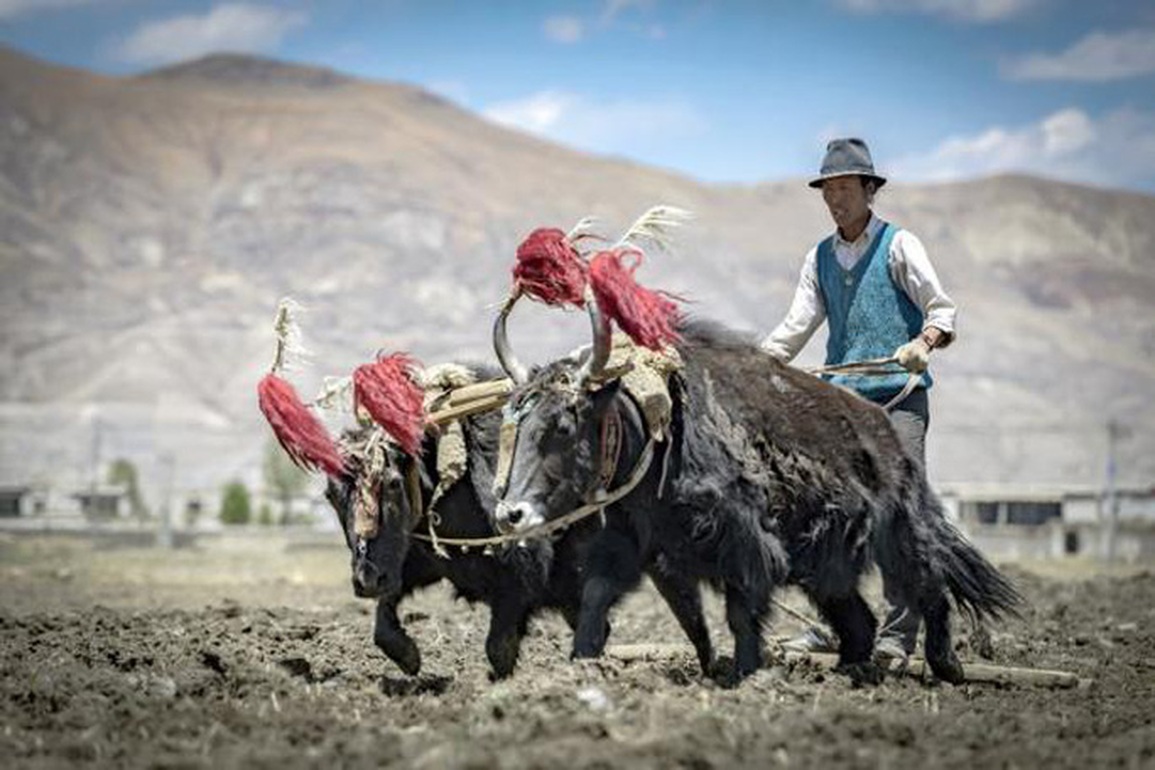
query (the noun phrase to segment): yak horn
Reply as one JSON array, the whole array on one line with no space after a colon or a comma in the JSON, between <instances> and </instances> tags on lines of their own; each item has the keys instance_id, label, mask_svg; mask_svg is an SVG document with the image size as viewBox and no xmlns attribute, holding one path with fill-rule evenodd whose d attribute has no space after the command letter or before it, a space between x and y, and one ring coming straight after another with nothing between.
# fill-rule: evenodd
<instances>
[{"instance_id":1,"label":"yak horn","mask_svg":"<svg viewBox=\"0 0 1155 770\"><path fill-rule=\"evenodd\" d=\"M493 333L493 340L496 355L503 369L516 385L524 384L528 378L527 369L522 365L513 352L508 342L506 326L508 316L521 294L520 290L515 290L504 303L494 324Z\"/></svg>"},{"instance_id":2,"label":"yak horn","mask_svg":"<svg viewBox=\"0 0 1155 770\"><path fill-rule=\"evenodd\" d=\"M590 317L593 337L593 343L590 355L583 367L579 376L579 381L583 383L599 379L603 373L610 357L612 342L612 335L609 321L601 311L592 290L587 286L585 290L585 303Z\"/></svg>"}]
</instances>

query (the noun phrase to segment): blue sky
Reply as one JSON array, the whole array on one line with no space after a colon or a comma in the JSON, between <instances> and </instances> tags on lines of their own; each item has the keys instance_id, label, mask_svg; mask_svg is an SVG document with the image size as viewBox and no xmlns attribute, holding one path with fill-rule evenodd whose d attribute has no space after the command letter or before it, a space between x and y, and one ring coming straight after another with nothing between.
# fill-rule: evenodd
<instances>
[{"instance_id":1,"label":"blue sky","mask_svg":"<svg viewBox=\"0 0 1155 770\"><path fill-rule=\"evenodd\" d=\"M435 0L256 0L239 4L183 0L0 0L0 41L46 60L114 74L130 74L216 51L244 51L330 67L359 76L419 84L494 120L579 148L668 168L706 181L746 183L806 176L816 170L827 138L859 134L870 141L879 170L902 182L965 178L1001 171L1024 171L1072 181L1155 192L1155 3L1132 0L848 0L779 1L597 0L566 2L439 2Z\"/></svg>"}]
</instances>

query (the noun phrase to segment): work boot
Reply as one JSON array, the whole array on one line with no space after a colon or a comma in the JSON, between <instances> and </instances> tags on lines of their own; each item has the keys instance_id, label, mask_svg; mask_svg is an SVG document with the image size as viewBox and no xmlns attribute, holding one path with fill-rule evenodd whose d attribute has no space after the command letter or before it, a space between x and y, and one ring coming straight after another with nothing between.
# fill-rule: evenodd
<instances>
[{"instance_id":1,"label":"work boot","mask_svg":"<svg viewBox=\"0 0 1155 770\"><path fill-rule=\"evenodd\" d=\"M910 653L904 646L902 642L897 636L884 635L877 638L872 659L885 670L902 670L906 668L909 662Z\"/></svg>"},{"instance_id":2,"label":"work boot","mask_svg":"<svg viewBox=\"0 0 1155 770\"><path fill-rule=\"evenodd\" d=\"M782 649L789 652L808 653L837 653L839 648L838 640L829 631L817 626L811 626L797 636L782 643Z\"/></svg>"}]
</instances>

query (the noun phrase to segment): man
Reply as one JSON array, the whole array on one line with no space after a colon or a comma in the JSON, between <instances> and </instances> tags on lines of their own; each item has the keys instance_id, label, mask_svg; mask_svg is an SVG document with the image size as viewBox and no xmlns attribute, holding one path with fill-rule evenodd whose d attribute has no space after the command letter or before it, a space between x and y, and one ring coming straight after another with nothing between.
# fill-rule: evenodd
<instances>
[{"instance_id":1,"label":"man","mask_svg":"<svg viewBox=\"0 0 1155 770\"><path fill-rule=\"evenodd\" d=\"M891 409L891 418L908 451L925 464L925 436L929 421L928 390L933 382L927 370L931 350L948 346L954 339L956 308L941 284L921 242L913 234L878 218L871 210L876 193L887 181L875 172L868 147L862 139L846 138L829 142L819 176L808 185L820 189L837 230L810 250L805 259L797 289L787 316L761 344L765 351L785 362L792 360L824 321L829 323L826 363L831 365L893 356L907 372L922 375L918 386ZM921 619L896 593L883 586L890 609L876 643L876 656L906 658L913 652ZM883 376L835 376L830 379L883 406L901 393L910 375L904 372ZM827 633L814 627L787 646L812 651L837 648Z\"/></svg>"}]
</instances>

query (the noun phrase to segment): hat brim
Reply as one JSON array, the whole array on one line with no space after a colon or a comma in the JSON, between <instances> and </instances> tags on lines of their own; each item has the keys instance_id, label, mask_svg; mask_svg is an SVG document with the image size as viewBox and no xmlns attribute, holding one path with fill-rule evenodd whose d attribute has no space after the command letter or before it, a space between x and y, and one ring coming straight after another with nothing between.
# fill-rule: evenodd
<instances>
[{"instance_id":1,"label":"hat brim","mask_svg":"<svg viewBox=\"0 0 1155 770\"><path fill-rule=\"evenodd\" d=\"M876 189L883 187L887 182L886 178L877 175L855 171L840 172L823 175L808 182L808 186L812 188L821 188L824 182L829 179L851 176L865 177L876 181Z\"/></svg>"}]
</instances>

